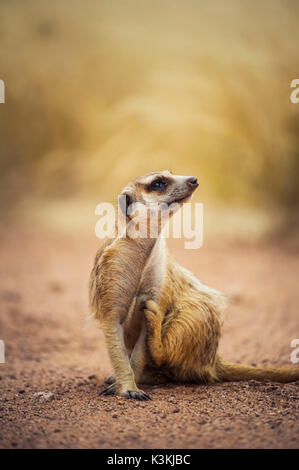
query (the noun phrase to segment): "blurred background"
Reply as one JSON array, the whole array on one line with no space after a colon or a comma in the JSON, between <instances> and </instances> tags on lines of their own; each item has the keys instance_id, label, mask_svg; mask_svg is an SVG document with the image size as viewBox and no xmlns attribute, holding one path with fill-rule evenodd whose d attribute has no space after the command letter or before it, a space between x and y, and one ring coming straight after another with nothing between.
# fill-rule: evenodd
<instances>
[{"instance_id":1,"label":"blurred background","mask_svg":"<svg viewBox=\"0 0 299 470\"><path fill-rule=\"evenodd\" d=\"M205 222L212 233L228 232L236 236L258 236L268 233L295 235L298 227L299 179L299 106L290 102L290 82L299 76L299 5L298 1L242 0L217 1L183 0L84 0L51 0L0 0L0 77L6 84L6 103L0 105L1 199L1 220L24 218L67 229L76 227L93 229L95 221L94 208L100 201L115 201L116 195L129 180L150 171L169 169L178 174L197 175L201 184L195 200L205 203Z\"/></svg>"}]
</instances>

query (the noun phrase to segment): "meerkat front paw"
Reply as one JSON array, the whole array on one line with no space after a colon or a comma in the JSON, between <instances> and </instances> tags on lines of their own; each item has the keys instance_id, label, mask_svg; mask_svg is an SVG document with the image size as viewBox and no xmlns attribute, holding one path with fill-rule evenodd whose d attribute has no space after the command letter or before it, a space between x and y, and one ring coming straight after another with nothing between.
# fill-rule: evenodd
<instances>
[{"instance_id":1,"label":"meerkat front paw","mask_svg":"<svg viewBox=\"0 0 299 470\"><path fill-rule=\"evenodd\" d=\"M146 300L148 301L141 301L140 306L143 311L146 318L147 324L150 329L154 329L156 326L162 322L162 314L160 310L159 306L155 301L151 300Z\"/></svg>"},{"instance_id":2,"label":"meerkat front paw","mask_svg":"<svg viewBox=\"0 0 299 470\"><path fill-rule=\"evenodd\" d=\"M107 388L100 392L99 395L107 396L112 395L117 395L125 398L132 399L138 399L136 400L143 401L152 400L151 397L141 390L136 388L136 390L128 390L126 389L122 390L118 390L116 384L114 383Z\"/></svg>"},{"instance_id":3,"label":"meerkat front paw","mask_svg":"<svg viewBox=\"0 0 299 470\"><path fill-rule=\"evenodd\" d=\"M136 399L140 401L145 401L152 400L152 398L140 389L136 389L138 390L128 390L122 393L121 396L122 396L129 399Z\"/></svg>"},{"instance_id":4,"label":"meerkat front paw","mask_svg":"<svg viewBox=\"0 0 299 470\"><path fill-rule=\"evenodd\" d=\"M143 311L145 310L149 310L156 314L158 314L160 310L158 304L153 300L142 300L140 303L140 307Z\"/></svg>"}]
</instances>

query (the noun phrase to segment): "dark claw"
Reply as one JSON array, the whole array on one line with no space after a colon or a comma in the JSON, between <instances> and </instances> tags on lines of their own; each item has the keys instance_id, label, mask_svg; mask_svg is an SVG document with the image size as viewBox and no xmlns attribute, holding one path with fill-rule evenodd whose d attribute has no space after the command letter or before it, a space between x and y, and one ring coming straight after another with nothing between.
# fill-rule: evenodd
<instances>
[{"instance_id":1,"label":"dark claw","mask_svg":"<svg viewBox=\"0 0 299 470\"><path fill-rule=\"evenodd\" d=\"M145 310L146 308L146 302L147 304L146 300L142 300L140 303L140 308L141 310Z\"/></svg>"},{"instance_id":2,"label":"dark claw","mask_svg":"<svg viewBox=\"0 0 299 470\"><path fill-rule=\"evenodd\" d=\"M150 396L145 393L141 391L128 390L124 395L125 398L129 399L133 399L141 401L153 400ZM116 391L116 387L115 384L113 384L106 388L99 393L99 396L105 396L114 395Z\"/></svg>"},{"instance_id":3,"label":"dark claw","mask_svg":"<svg viewBox=\"0 0 299 470\"><path fill-rule=\"evenodd\" d=\"M126 398L131 399L135 399L141 401L153 400L151 398L151 397L143 392L129 391L127 391L125 395Z\"/></svg>"},{"instance_id":4,"label":"dark claw","mask_svg":"<svg viewBox=\"0 0 299 470\"><path fill-rule=\"evenodd\" d=\"M107 388L106 388L99 393L99 396L104 396L113 395L115 392L115 385L113 384L111 385Z\"/></svg>"}]
</instances>

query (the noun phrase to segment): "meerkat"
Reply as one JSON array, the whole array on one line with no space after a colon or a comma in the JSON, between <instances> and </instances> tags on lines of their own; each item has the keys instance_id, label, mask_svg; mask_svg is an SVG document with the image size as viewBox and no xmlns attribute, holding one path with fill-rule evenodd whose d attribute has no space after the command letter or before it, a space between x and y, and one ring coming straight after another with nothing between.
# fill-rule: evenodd
<instances>
[{"instance_id":1,"label":"meerkat","mask_svg":"<svg viewBox=\"0 0 299 470\"><path fill-rule=\"evenodd\" d=\"M179 382L208 382L250 380L271 380L281 382L291 382L299 379L299 369L266 369L230 363L222 359L217 352L226 304L225 298L220 292L203 284L188 270L180 266L168 252L165 240L162 235L164 221L159 218L157 235L133 238L128 235L107 240L97 253L90 278L89 292L92 315L101 322L114 374L107 382L112 384L101 393L106 394L116 394L124 397L142 400L150 400L149 396L137 387L137 383L162 383L168 380ZM126 202L122 209L129 224L132 217L129 209L134 203L142 204L145 208L145 219L149 218L153 206L176 207L172 214L191 198L198 185L197 177L173 175L169 170L145 175L129 183L122 192Z\"/></svg>"}]
</instances>

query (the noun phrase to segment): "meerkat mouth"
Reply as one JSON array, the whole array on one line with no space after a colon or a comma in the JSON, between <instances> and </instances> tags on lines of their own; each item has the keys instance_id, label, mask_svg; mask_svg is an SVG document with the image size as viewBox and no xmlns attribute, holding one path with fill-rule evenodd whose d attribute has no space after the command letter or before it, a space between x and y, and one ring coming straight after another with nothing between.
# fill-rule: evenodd
<instances>
[{"instance_id":1,"label":"meerkat mouth","mask_svg":"<svg viewBox=\"0 0 299 470\"><path fill-rule=\"evenodd\" d=\"M191 198L193 194L189 194L189 195L176 199L168 203L168 205L174 204L175 203L179 203L177 204L187 202Z\"/></svg>"}]
</instances>

